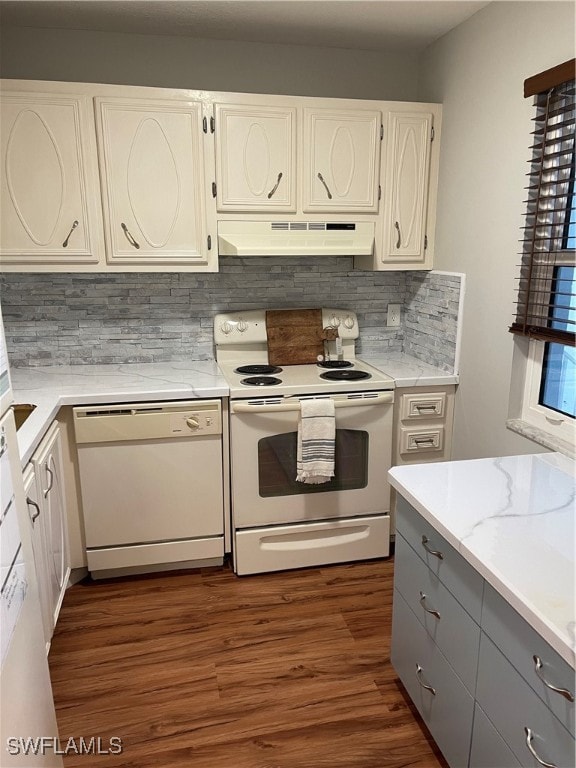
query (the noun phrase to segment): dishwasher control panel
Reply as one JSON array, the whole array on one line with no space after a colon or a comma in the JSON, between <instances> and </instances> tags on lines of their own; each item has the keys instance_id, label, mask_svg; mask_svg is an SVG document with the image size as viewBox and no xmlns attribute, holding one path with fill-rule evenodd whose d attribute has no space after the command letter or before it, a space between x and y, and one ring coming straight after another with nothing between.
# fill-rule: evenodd
<instances>
[{"instance_id":1,"label":"dishwasher control panel","mask_svg":"<svg viewBox=\"0 0 576 768\"><path fill-rule=\"evenodd\" d=\"M142 440L159 440L173 438L187 438L208 435L218 435L222 433L221 400L198 400L194 401L181 401L78 407L73 409L76 444L123 442Z\"/></svg>"},{"instance_id":2,"label":"dishwasher control panel","mask_svg":"<svg viewBox=\"0 0 576 768\"><path fill-rule=\"evenodd\" d=\"M219 434L221 430L219 410L201 410L195 409L190 411L180 411L171 414L170 421L170 425L171 433L175 436L188 436L192 434Z\"/></svg>"}]
</instances>

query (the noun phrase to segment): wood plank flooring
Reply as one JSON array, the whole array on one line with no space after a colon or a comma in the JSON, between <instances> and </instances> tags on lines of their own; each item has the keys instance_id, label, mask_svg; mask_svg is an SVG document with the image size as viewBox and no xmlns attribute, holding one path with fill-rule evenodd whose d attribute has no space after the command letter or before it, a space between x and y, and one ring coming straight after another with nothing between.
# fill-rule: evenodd
<instances>
[{"instance_id":1,"label":"wood plank flooring","mask_svg":"<svg viewBox=\"0 0 576 768\"><path fill-rule=\"evenodd\" d=\"M88 579L67 591L49 658L61 740L101 737L104 749L113 735L123 740L122 754L70 755L64 758L65 768L225 768L447 768L403 690L389 661L390 644L393 560L385 560L238 578L226 567L95 582Z\"/></svg>"}]
</instances>

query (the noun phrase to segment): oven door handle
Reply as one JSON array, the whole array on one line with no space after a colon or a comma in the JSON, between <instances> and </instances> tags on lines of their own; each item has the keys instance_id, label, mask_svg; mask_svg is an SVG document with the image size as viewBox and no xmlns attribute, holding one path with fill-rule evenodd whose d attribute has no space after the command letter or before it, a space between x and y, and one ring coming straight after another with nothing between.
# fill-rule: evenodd
<instances>
[{"instance_id":1,"label":"oven door handle","mask_svg":"<svg viewBox=\"0 0 576 768\"><path fill-rule=\"evenodd\" d=\"M242 413L275 412L300 411L299 400L291 402L276 402L268 404L260 402L251 403L249 402L232 402L230 406L231 413ZM394 392L384 392L372 397L360 398L356 399L352 398L340 399L334 398L334 402L335 408L352 407L369 406L385 404L390 404L394 402Z\"/></svg>"}]
</instances>

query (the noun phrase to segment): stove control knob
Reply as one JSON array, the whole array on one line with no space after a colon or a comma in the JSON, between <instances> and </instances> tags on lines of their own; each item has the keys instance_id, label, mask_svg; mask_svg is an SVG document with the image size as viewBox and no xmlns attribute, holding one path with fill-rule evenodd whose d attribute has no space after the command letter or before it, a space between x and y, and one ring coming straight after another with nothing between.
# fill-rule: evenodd
<instances>
[{"instance_id":1,"label":"stove control knob","mask_svg":"<svg viewBox=\"0 0 576 768\"><path fill-rule=\"evenodd\" d=\"M243 320L240 320L237 325L237 329L240 333L244 333L248 328L249 327L247 322Z\"/></svg>"},{"instance_id":2,"label":"stove control knob","mask_svg":"<svg viewBox=\"0 0 576 768\"><path fill-rule=\"evenodd\" d=\"M339 327L341 322L339 317L335 316L333 316L331 320L331 325L336 328Z\"/></svg>"},{"instance_id":3,"label":"stove control knob","mask_svg":"<svg viewBox=\"0 0 576 768\"><path fill-rule=\"evenodd\" d=\"M234 329L232 325L229 321L225 321L221 324L220 328L223 333L227 335Z\"/></svg>"},{"instance_id":4,"label":"stove control knob","mask_svg":"<svg viewBox=\"0 0 576 768\"><path fill-rule=\"evenodd\" d=\"M344 320L344 325L347 329L351 329L355 326L354 320L349 314Z\"/></svg>"}]
</instances>

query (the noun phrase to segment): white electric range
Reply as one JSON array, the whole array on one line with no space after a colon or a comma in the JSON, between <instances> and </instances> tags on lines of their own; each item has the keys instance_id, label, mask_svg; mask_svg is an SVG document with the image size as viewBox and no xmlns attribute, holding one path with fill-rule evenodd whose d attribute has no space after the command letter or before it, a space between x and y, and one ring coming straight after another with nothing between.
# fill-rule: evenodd
<instances>
[{"instance_id":1,"label":"white electric range","mask_svg":"<svg viewBox=\"0 0 576 768\"><path fill-rule=\"evenodd\" d=\"M231 497L235 570L239 575L387 556L389 552L389 518L390 492L386 476L391 463L394 380L355 357L355 342L359 334L357 316L349 310L322 309L322 327L337 329L337 338L324 343L324 353L316 364L269 366L265 310L242 311L216 315L214 322L216 358L230 389ZM301 399L312 397L332 398L335 404L336 436L335 478L319 486L296 481L296 439Z\"/></svg>"}]
</instances>

